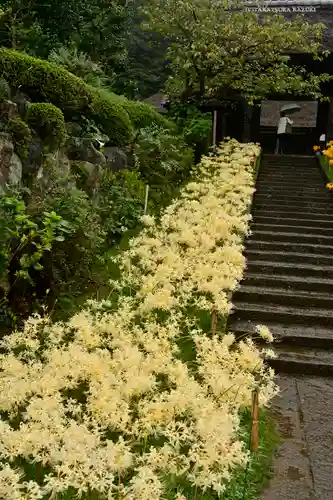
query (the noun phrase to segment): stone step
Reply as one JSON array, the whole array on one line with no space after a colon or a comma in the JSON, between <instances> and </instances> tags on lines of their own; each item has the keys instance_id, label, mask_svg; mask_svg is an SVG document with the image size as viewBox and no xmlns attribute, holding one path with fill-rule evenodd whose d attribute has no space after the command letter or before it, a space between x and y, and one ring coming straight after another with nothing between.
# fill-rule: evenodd
<instances>
[{"instance_id":1,"label":"stone step","mask_svg":"<svg viewBox=\"0 0 333 500\"><path fill-rule=\"evenodd\" d=\"M278 217L282 219L287 218L297 218L300 222L300 223L304 220L310 220L323 221L328 222L333 221L333 214L322 212L304 211L306 212L298 211L285 211L278 207L274 210L263 209L259 210L254 208L252 211L253 218L264 216L262 217L278 218Z\"/></svg>"},{"instance_id":2,"label":"stone step","mask_svg":"<svg viewBox=\"0 0 333 500\"><path fill-rule=\"evenodd\" d=\"M325 179L320 173L316 174L312 173L301 177L301 179L299 175L295 174L276 173L272 171L266 170L260 170L257 177L257 182L278 183L287 184L292 185L299 188L300 187L310 186L313 184L317 186L325 187Z\"/></svg>"},{"instance_id":3,"label":"stone step","mask_svg":"<svg viewBox=\"0 0 333 500\"><path fill-rule=\"evenodd\" d=\"M328 197L332 199L332 197L327 189L321 185L310 187L299 187L291 185L286 185L275 183L270 183L266 182L258 182L256 185L256 192L261 194L265 194L270 195L274 193L278 195L285 194L291 195L294 194L300 196L308 196L312 198L316 198L319 196L323 196Z\"/></svg>"},{"instance_id":4,"label":"stone step","mask_svg":"<svg viewBox=\"0 0 333 500\"><path fill-rule=\"evenodd\" d=\"M331 280L333 279L333 267L288 263L277 263L269 261L257 261L251 262L251 261L247 263L247 273L276 275L277 277L286 276L313 278L323 278Z\"/></svg>"},{"instance_id":5,"label":"stone step","mask_svg":"<svg viewBox=\"0 0 333 500\"><path fill-rule=\"evenodd\" d=\"M317 174L321 174L321 171L318 165L310 165L298 164L290 165L287 163L275 164L271 162L266 163L262 163L260 167L259 171L267 171L289 175L296 174L303 177L307 177L308 175Z\"/></svg>"},{"instance_id":6,"label":"stone step","mask_svg":"<svg viewBox=\"0 0 333 500\"><path fill-rule=\"evenodd\" d=\"M295 171L300 172L304 168L305 172L315 171L320 172L319 166L317 162L296 162L290 163L287 161L282 161L278 162L272 161L262 161L259 169L270 168L277 170L288 171L286 172Z\"/></svg>"},{"instance_id":7,"label":"stone step","mask_svg":"<svg viewBox=\"0 0 333 500\"><path fill-rule=\"evenodd\" d=\"M246 245L247 249L250 250L276 251L287 252L303 253L308 254L333 255L333 246L317 244L316 242L310 243L287 242L265 241L257 240L252 236L247 240Z\"/></svg>"},{"instance_id":8,"label":"stone step","mask_svg":"<svg viewBox=\"0 0 333 500\"><path fill-rule=\"evenodd\" d=\"M256 185L266 185L268 186L273 185L291 187L295 189L308 188L320 188L328 192L325 181L322 177L307 177L301 181L298 177L294 177L278 176L271 174L265 173L259 173L257 178Z\"/></svg>"},{"instance_id":9,"label":"stone step","mask_svg":"<svg viewBox=\"0 0 333 500\"><path fill-rule=\"evenodd\" d=\"M236 303L239 302L244 302L248 304L261 305L267 304L270 306L280 305L290 307L296 307L302 309L306 309L310 308L315 309L333 309L333 296L321 292L299 291L291 291L278 288L263 288L255 286L250 286L245 279L240 287L233 295L232 301Z\"/></svg>"},{"instance_id":10,"label":"stone step","mask_svg":"<svg viewBox=\"0 0 333 500\"><path fill-rule=\"evenodd\" d=\"M260 166L260 170L265 169L271 169L276 171L291 172L300 172L304 169L305 176L309 172L320 172L320 168L317 163L295 162L291 164L287 162L283 162L275 163L277 162L267 161L268 162L263 161Z\"/></svg>"},{"instance_id":11,"label":"stone step","mask_svg":"<svg viewBox=\"0 0 333 500\"><path fill-rule=\"evenodd\" d=\"M329 309L290 307L279 305L260 304L255 304L244 302L234 301L234 310L231 314L231 321L250 321L255 322L258 324L266 324L267 322L281 324L307 326L322 326L332 328L333 326L333 310Z\"/></svg>"},{"instance_id":12,"label":"stone step","mask_svg":"<svg viewBox=\"0 0 333 500\"><path fill-rule=\"evenodd\" d=\"M286 164L291 166L300 164L305 165L310 165L312 166L317 164L317 161L315 157L306 156L284 155L276 155L264 154L262 157L262 164L266 165L270 163L278 165Z\"/></svg>"},{"instance_id":13,"label":"stone step","mask_svg":"<svg viewBox=\"0 0 333 500\"><path fill-rule=\"evenodd\" d=\"M333 245L333 240L332 236L314 234L310 233L300 233L301 229L294 228L299 232L279 231L274 231L271 226L270 231L258 230L258 227L252 227L252 234L251 238L258 240L265 241L286 242L295 243L293 242L304 243L321 244L330 246Z\"/></svg>"},{"instance_id":14,"label":"stone step","mask_svg":"<svg viewBox=\"0 0 333 500\"><path fill-rule=\"evenodd\" d=\"M253 233L257 231L262 231L278 233L294 233L301 232L303 236L309 235L318 236L325 236L328 238L333 238L333 228L328 227L314 226L307 226L303 225L301 228L298 224L266 224L258 222L254 220L251 225L251 230Z\"/></svg>"},{"instance_id":15,"label":"stone step","mask_svg":"<svg viewBox=\"0 0 333 500\"><path fill-rule=\"evenodd\" d=\"M276 216L264 215L266 211L261 211L258 216L256 213L253 217L253 222L260 224L271 225L271 226L282 225L313 227L320 228L333 229L333 217L325 220L317 219L313 214L313 218L309 217L303 219L287 217L282 215Z\"/></svg>"},{"instance_id":16,"label":"stone step","mask_svg":"<svg viewBox=\"0 0 333 500\"><path fill-rule=\"evenodd\" d=\"M304 253L286 252L267 250L269 251L261 250L252 250L246 249L244 252L248 262L253 262L257 260L262 261L267 261L285 263L285 262L294 263L312 264L320 266L333 266L333 255L317 254L313 253L313 254Z\"/></svg>"},{"instance_id":17,"label":"stone step","mask_svg":"<svg viewBox=\"0 0 333 500\"><path fill-rule=\"evenodd\" d=\"M287 190L293 192L308 193L309 195L312 193L322 193L329 194L329 191L326 187L323 182L313 182L301 186L291 182L285 181L283 182L278 180L266 179L262 179L258 177L256 185L256 189L270 189L273 191L277 191L282 189Z\"/></svg>"},{"instance_id":18,"label":"stone step","mask_svg":"<svg viewBox=\"0 0 333 500\"><path fill-rule=\"evenodd\" d=\"M275 346L274 349L278 357L275 359L268 359L267 362L276 372L281 373L305 374L314 376L331 377L333 376L333 351L330 351L322 349L308 349L300 347L295 347L291 345Z\"/></svg>"},{"instance_id":19,"label":"stone step","mask_svg":"<svg viewBox=\"0 0 333 500\"><path fill-rule=\"evenodd\" d=\"M272 192L267 191L263 190L256 190L254 198L255 200L259 199L261 201L265 200L268 201L273 201L276 203L282 202L283 203L289 203L287 202L303 204L316 203L316 204L320 203L329 206L333 207L333 200L329 193L324 192L320 194L312 196L306 196L299 192L288 192L280 193L272 191Z\"/></svg>"},{"instance_id":20,"label":"stone step","mask_svg":"<svg viewBox=\"0 0 333 500\"><path fill-rule=\"evenodd\" d=\"M266 159L270 159L270 158L279 160L282 159L288 159L289 161L298 160L305 160L303 161L315 160L315 156L313 154L309 155L302 155L288 154L284 154L278 155L271 153L265 153L261 156Z\"/></svg>"},{"instance_id":21,"label":"stone step","mask_svg":"<svg viewBox=\"0 0 333 500\"><path fill-rule=\"evenodd\" d=\"M300 165L310 167L317 166L317 162L315 158L314 157L310 158L304 158L284 156L272 156L268 157L263 155L262 160L262 164L265 165L270 164L279 166L280 165L287 165L291 167Z\"/></svg>"},{"instance_id":22,"label":"stone step","mask_svg":"<svg viewBox=\"0 0 333 500\"><path fill-rule=\"evenodd\" d=\"M246 272L242 282L248 286L251 286L265 288L277 288L289 291L304 292L317 292L327 294L333 294L333 279L323 278L282 275L266 274L257 274Z\"/></svg>"},{"instance_id":23,"label":"stone step","mask_svg":"<svg viewBox=\"0 0 333 500\"><path fill-rule=\"evenodd\" d=\"M273 335L275 340L273 345L281 345L285 344L295 346L307 348L317 348L326 350L333 349L333 329L315 326L311 327L303 326L287 325L271 323L265 323ZM256 331L256 327L258 323L251 321L236 321L238 322L228 324L228 330L234 333L238 339L250 336L258 343L264 342L258 335Z\"/></svg>"},{"instance_id":24,"label":"stone step","mask_svg":"<svg viewBox=\"0 0 333 500\"><path fill-rule=\"evenodd\" d=\"M283 169L283 168L292 170L304 168L305 169L318 169L318 165L317 162L311 161L297 161L295 160L291 162L286 159L287 160L281 160L277 161L274 159L267 159L261 162L261 166L265 167L269 166L274 167L277 169Z\"/></svg>"},{"instance_id":25,"label":"stone step","mask_svg":"<svg viewBox=\"0 0 333 500\"><path fill-rule=\"evenodd\" d=\"M253 212L262 211L270 212L268 211L295 213L312 213L324 214L327 216L333 214L333 205L331 208L331 203L317 203L302 201L282 203L272 200L271 201L266 199L260 200L258 194L254 197L253 204Z\"/></svg>"},{"instance_id":26,"label":"stone step","mask_svg":"<svg viewBox=\"0 0 333 500\"><path fill-rule=\"evenodd\" d=\"M259 207L261 208L265 207L269 208L277 205L284 206L286 209L302 211L312 209L322 212L332 213L333 208L333 204L330 199L302 197L298 197L273 195L272 196L266 195L261 195L260 193L256 192L253 199L253 204L255 208Z\"/></svg>"},{"instance_id":27,"label":"stone step","mask_svg":"<svg viewBox=\"0 0 333 500\"><path fill-rule=\"evenodd\" d=\"M323 175L319 172L308 173L300 177L300 175L298 174L282 172L278 172L270 170L260 169L260 170L257 176L257 180L265 180L265 182L268 182L291 183L297 187L309 185L313 182L319 184L317 185L325 186L324 179Z\"/></svg>"},{"instance_id":28,"label":"stone step","mask_svg":"<svg viewBox=\"0 0 333 500\"><path fill-rule=\"evenodd\" d=\"M324 177L320 170L316 169L312 170L292 170L276 168L265 167L261 167L258 173L258 177L264 177L267 179L277 179L283 182L289 181L289 180L297 182L299 186L304 184L311 180L323 183Z\"/></svg>"},{"instance_id":29,"label":"stone step","mask_svg":"<svg viewBox=\"0 0 333 500\"><path fill-rule=\"evenodd\" d=\"M333 195L325 188L325 179L314 156L304 157L286 155L264 155L256 183L256 191L252 208L253 222L251 226L251 236L247 239L245 252L247 267L243 281L233 295L234 310L229 316L228 327L239 339L248 333L258 340L255 330L256 324L267 324L277 340L273 346L278 355L277 359L268 359L269 364L279 372L333 376Z\"/></svg>"}]
</instances>

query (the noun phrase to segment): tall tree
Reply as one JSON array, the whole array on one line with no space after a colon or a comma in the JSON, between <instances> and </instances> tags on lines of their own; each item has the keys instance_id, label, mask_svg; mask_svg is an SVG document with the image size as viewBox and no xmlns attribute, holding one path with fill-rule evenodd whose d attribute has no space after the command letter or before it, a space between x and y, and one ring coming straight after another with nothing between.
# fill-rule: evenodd
<instances>
[{"instance_id":1,"label":"tall tree","mask_svg":"<svg viewBox=\"0 0 333 500\"><path fill-rule=\"evenodd\" d=\"M172 75L167 83L169 92L176 95L202 97L212 96L220 98L227 95L230 90L246 96L249 100L262 98L272 92L290 92L317 97L320 93L320 82L328 80L329 76L309 74L302 67L291 67L288 63L290 58L288 54L298 52L306 52L319 57L323 26L310 24L301 16L291 22L278 15L260 15L243 10L241 2L233 2L233 9L227 0L147 0L144 11L148 19L147 28L169 38L171 42L166 56L171 62Z\"/></svg>"},{"instance_id":2,"label":"tall tree","mask_svg":"<svg viewBox=\"0 0 333 500\"><path fill-rule=\"evenodd\" d=\"M2 11L0 18L0 43L13 48L27 51L39 57L48 57L51 52L61 47L75 44L78 51L87 54L92 61L99 62L111 71L121 69L127 56L126 43L128 25L128 14L125 0L59 0L55 1L37 0L0 0L0 7ZM34 32L38 33L38 41Z\"/></svg>"},{"instance_id":3,"label":"tall tree","mask_svg":"<svg viewBox=\"0 0 333 500\"><path fill-rule=\"evenodd\" d=\"M129 5L130 13L129 17L130 23L127 42L128 56L124 73L119 77L119 83L124 83L132 97L147 97L162 90L169 73L166 59L166 54L169 43L167 38L151 30L146 31L142 29L142 23L146 22L146 17L142 11L145 4L142 0L134 0Z\"/></svg>"}]
</instances>

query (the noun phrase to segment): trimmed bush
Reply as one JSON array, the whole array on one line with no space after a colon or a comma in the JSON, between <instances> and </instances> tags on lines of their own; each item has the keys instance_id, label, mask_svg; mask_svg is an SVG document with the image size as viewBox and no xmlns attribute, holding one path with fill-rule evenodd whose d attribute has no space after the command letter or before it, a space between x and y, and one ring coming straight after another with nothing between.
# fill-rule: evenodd
<instances>
[{"instance_id":1,"label":"trimmed bush","mask_svg":"<svg viewBox=\"0 0 333 500\"><path fill-rule=\"evenodd\" d=\"M20 87L20 91L26 93L35 101L43 102L48 101L61 109L65 117L72 119L73 115L85 116L94 120L98 126L102 127L104 133L110 137L110 142L114 145L124 145L130 142L132 134L132 127L128 115L119 102L112 93L107 93L101 96L99 91L89 86L81 79L67 71L53 64L10 49L0 48L0 66L1 76L13 87Z\"/></svg>"},{"instance_id":2,"label":"trimmed bush","mask_svg":"<svg viewBox=\"0 0 333 500\"><path fill-rule=\"evenodd\" d=\"M72 111L74 109L81 110L88 106L90 101L89 90L82 80L76 77L70 73L48 62L34 58L23 53L4 48L0 48L0 65L1 77L5 79L11 87L20 87L21 92L27 93L33 100L40 101L49 101L61 109L64 113Z\"/></svg>"},{"instance_id":3,"label":"trimmed bush","mask_svg":"<svg viewBox=\"0 0 333 500\"><path fill-rule=\"evenodd\" d=\"M133 128L140 128L154 123L170 129L173 125L156 111L152 106L138 102L134 102L105 90L100 90L88 85L81 79L69 72L49 62L38 59L19 52L4 48L0 48L0 77L5 79L11 87L16 88L20 87L20 91L29 95L34 101L41 102L48 101L61 109L66 119L72 119L73 115L84 116L93 120L96 124L110 139L110 145L121 146L131 143Z\"/></svg>"},{"instance_id":4,"label":"trimmed bush","mask_svg":"<svg viewBox=\"0 0 333 500\"><path fill-rule=\"evenodd\" d=\"M12 139L14 143L15 151L17 153L21 160L26 160L28 156L29 145L31 138L31 134L29 126L23 120L19 119L10 119L8 125L8 132L12 135Z\"/></svg>"},{"instance_id":5,"label":"trimmed bush","mask_svg":"<svg viewBox=\"0 0 333 500\"><path fill-rule=\"evenodd\" d=\"M122 146L131 142L133 131L132 125L128 114L112 93L106 92L101 93L101 91L92 87L89 87L91 96L90 115L99 128L109 137L109 144Z\"/></svg>"},{"instance_id":6,"label":"trimmed bush","mask_svg":"<svg viewBox=\"0 0 333 500\"><path fill-rule=\"evenodd\" d=\"M31 105L28 109L26 118L29 125L38 135L51 150L58 149L64 143L66 134L65 120L62 111L52 104L46 103L36 103Z\"/></svg>"},{"instance_id":7,"label":"trimmed bush","mask_svg":"<svg viewBox=\"0 0 333 500\"><path fill-rule=\"evenodd\" d=\"M156 111L154 107L148 104L140 102L131 101L127 99L124 99L124 107L127 112L128 113L133 124L136 129L147 127L153 124L155 124L164 128L174 130L175 128L175 124L167 119Z\"/></svg>"},{"instance_id":8,"label":"trimmed bush","mask_svg":"<svg viewBox=\"0 0 333 500\"><path fill-rule=\"evenodd\" d=\"M133 101L128 99L124 96L112 94L104 89L98 91L101 98L107 100L112 95L113 100L117 102L128 113L132 126L136 129L144 128L151 125L158 125L164 128L172 130L176 130L176 124L162 116L152 105L137 101Z\"/></svg>"}]
</instances>

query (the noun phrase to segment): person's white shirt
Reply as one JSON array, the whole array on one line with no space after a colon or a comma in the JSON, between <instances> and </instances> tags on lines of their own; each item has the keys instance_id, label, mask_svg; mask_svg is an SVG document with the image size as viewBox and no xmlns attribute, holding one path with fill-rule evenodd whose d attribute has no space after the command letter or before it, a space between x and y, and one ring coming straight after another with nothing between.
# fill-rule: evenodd
<instances>
[{"instance_id":1,"label":"person's white shirt","mask_svg":"<svg viewBox=\"0 0 333 500\"><path fill-rule=\"evenodd\" d=\"M287 127L288 125L292 125L293 123L293 122L290 118L286 116L282 116L279 121L277 135L286 133Z\"/></svg>"},{"instance_id":2,"label":"person's white shirt","mask_svg":"<svg viewBox=\"0 0 333 500\"><path fill-rule=\"evenodd\" d=\"M320 142L326 142L326 134L322 134L319 139Z\"/></svg>"}]
</instances>

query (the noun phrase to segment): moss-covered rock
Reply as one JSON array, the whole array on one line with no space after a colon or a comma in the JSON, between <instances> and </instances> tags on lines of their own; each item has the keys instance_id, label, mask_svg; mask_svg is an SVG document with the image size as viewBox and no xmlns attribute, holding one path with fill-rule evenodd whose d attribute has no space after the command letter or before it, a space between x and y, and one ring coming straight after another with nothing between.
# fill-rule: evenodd
<instances>
[{"instance_id":1,"label":"moss-covered rock","mask_svg":"<svg viewBox=\"0 0 333 500\"><path fill-rule=\"evenodd\" d=\"M45 145L49 147L51 151L59 148L65 143L66 131L65 122L63 114L59 108L49 103L36 103L29 106L27 113L26 120L28 124L37 134L43 141Z\"/></svg>"},{"instance_id":2,"label":"moss-covered rock","mask_svg":"<svg viewBox=\"0 0 333 500\"><path fill-rule=\"evenodd\" d=\"M27 159L29 150L29 144L31 140L31 132L29 127L26 122L20 119L13 119L8 121L8 132L11 134L13 143L14 143L15 151L22 161L24 161Z\"/></svg>"}]
</instances>

